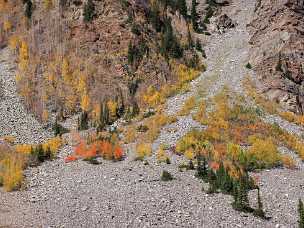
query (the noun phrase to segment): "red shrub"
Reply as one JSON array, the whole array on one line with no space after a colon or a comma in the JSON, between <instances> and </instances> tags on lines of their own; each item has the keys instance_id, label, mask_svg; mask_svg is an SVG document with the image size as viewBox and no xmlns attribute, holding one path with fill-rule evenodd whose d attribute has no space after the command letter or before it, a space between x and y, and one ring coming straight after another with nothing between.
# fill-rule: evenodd
<instances>
[{"instance_id":1,"label":"red shrub","mask_svg":"<svg viewBox=\"0 0 304 228\"><path fill-rule=\"evenodd\" d=\"M100 152L102 157L108 160L112 160L113 158L113 148L111 143L107 141L101 141L100 144L99 149L100 147Z\"/></svg>"},{"instance_id":2,"label":"red shrub","mask_svg":"<svg viewBox=\"0 0 304 228\"><path fill-rule=\"evenodd\" d=\"M82 140L81 141L74 149L75 155L77 156L84 157L84 154L85 156L87 150L87 146L85 142Z\"/></svg>"},{"instance_id":3,"label":"red shrub","mask_svg":"<svg viewBox=\"0 0 304 228\"><path fill-rule=\"evenodd\" d=\"M77 160L77 157L73 155L70 155L68 156L64 159L65 164L66 163L72 162Z\"/></svg>"},{"instance_id":4,"label":"red shrub","mask_svg":"<svg viewBox=\"0 0 304 228\"><path fill-rule=\"evenodd\" d=\"M123 155L123 150L120 146L116 146L114 152L114 159L117 160L121 160L124 154Z\"/></svg>"}]
</instances>

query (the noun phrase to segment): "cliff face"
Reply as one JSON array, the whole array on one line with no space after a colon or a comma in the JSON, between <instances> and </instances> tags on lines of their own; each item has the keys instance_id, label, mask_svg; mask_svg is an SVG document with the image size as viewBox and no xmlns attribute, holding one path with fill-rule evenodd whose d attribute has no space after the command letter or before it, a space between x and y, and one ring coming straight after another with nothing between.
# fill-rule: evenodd
<instances>
[{"instance_id":1,"label":"cliff face","mask_svg":"<svg viewBox=\"0 0 304 228\"><path fill-rule=\"evenodd\" d=\"M278 1L268 0L259 0L256 5L255 16L253 20L248 26L250 28L252 36L250 42L252 46L251 51L251 62L255 66L256 72L264 87L264 92L272 99L282 104L287 109L296 112L303 113L304 109L304 0L282 0Z\"/></svg>"}]
</instances>

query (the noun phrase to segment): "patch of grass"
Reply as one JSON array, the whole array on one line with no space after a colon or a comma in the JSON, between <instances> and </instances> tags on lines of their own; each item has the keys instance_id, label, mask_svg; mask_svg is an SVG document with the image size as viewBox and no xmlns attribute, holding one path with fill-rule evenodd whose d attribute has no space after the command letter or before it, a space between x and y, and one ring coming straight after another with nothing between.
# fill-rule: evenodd
<instances>
[{"instance_id":1,"label":"patch of grass","mask_svg":"<svg viewBox=\"0 0 304 228\"><path fill-rule=\"evenodd\" d=\"M21 154L16 152L11 148L6 146L0 145L0 186L3 186L6 191L11 191L18 190L21 186L24 178L23 175L23 170L26 166L27 162L27 157L25 154Z\"/></svg>"},{"instance_id":2,"label":"patch of grass","mask_svg":"<svg viewBox=\"0 0 304 228\"><path fill-rule=\"evenodd\" d=\"M195 108L196 104L196 100L194 96L193 96L189 98L185 101L185 102L182 108L178 114L182 116L184 116L189 115L191 111Z\"/></svg>"},{"instance_id":3,"label":"patch of grass","mask_svg":"<svg viewBox=\"0 0 304 228\"><path fill-rule=\"evenodd\" d=\"M164 147L165 146L161 145L157 152L157 161L160 163L165 163L170 164L171 162L169 157L165 151Z\"/></svg>"},{"instance_id":4,"label":"patch of grass","mask_svg":"<svg viewBox=\"0 0 304 228\"><path fill-rule=\"evenodd\" d=\"M149 143L139 143L141 144L137 144L136 149L136 156L135 160L139 160L143 161L146 157L148 157L152 155L152 145Z\"/></svg>"},{"instance_id":5,"label":"patch of grass","mask_svg":"<svg viewBox=\"0 0 304 228\"><path fill-rule=\"evenodd\" d=\"M296 164L292 157L289 155L283 155L282 154L281 159L283 166L289 169L294 169L296 168Z\"/></svg>"}]
</instances>

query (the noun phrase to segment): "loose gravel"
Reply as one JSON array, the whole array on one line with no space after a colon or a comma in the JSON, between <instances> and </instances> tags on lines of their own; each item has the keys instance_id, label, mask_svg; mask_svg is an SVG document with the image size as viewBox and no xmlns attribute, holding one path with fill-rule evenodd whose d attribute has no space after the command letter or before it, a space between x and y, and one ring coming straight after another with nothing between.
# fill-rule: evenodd
<instances>
[{"instance_id":1,"label":"loose gravel","mask_svg":"<svg viewBox=\"0 0 304 228\"><path fill-rule=\"evenodd\" d=\"M112 162L104 161L99 165L92 165L82 161L65 164L63 159L73 149L67 145L60 151L58 159L44 163L40 166L26 170L26 187L24 191L9 193L0 192L0 226L19 227L164 227L285 227L296 227L297 217L296 207L299 196L304 198L304 175L302 162L298 161L298 170L280 169L267 170L257 174L260 178L262 196L267 215L273 218L266 221L253 216L235 211L231 208L232 197L222 194L208 195L202 191L202 183L194 177L194 171L180 172L177 167L185 160L181 157L170 153L171 164L158 164L155 159L155 155L148 159L148 164L132 160L134 149L128 150L127 159L121 162ZM249 72L245 67L248 60L248 44L249 36L246 30L246 25L250 20L255 1L247 0L234 0L232 5L225 8L226 14L238 22L238 26L224 34L216 34L209 37L205 48L208 56L206 64L209 68L199 78L193 81L190 92L168 99L167 114L176 114L186 99L203 91L208 98L220 91L225 84L237 92L242 93L241 80ZM162 143L172 145L192 128L204 128L193 120L190 116L179 117L177 122L163 128L159 137L152 146L156 149ZM0 78L5 80L12 81L12 76L6 61L0 61L0 70ZM175 179L169 182L160 182L160 176L163 170L169 171ZM17 129L21 142L24 137L33 137L30 132ZM252 205L256 205L256 195L252 191L251 196ZM1 118L10 118L6 111ZM7 86L15 88L13 82ZM0 120L0 126L7 122ZM14 89L12 96L17 97ZM5 55L6 51L1 51L1 55ZM4 125L0 131L2 135ZM29 117L26 113L24 118Z\"/></svg>"}]
</instances>

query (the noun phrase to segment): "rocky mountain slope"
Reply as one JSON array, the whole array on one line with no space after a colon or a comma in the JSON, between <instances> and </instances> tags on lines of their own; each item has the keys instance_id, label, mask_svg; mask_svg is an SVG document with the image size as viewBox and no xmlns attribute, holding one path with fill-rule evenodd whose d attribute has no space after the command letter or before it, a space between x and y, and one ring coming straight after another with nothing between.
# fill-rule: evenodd
<instances>
[{"instance_id":1,"label":"rocky mountain slope","mask_svg":"<svg viewBox=\"0 0 304 228\"><path fill-rule=\"evenodd\" d=\"M0 65L0 121L0 137L8 136L12 136L16 138L16 143L32 143L43 142L53 134L45 131L41 125L24 107L22 101L19 96L17 92L16 84L14 74L16 67L9 60L12 54L8 48L1 50Z\"/></svg>"},{"instance_id":2,"label":"rocky mountain slope","mask_svg":"<svg viewBox=\"0 0 304 228\"><path fill-rule=\"evenodd\" d=\"M70 146L65 146L60 152L58 157L55 161L45 162L40 167L30 168L26 171L27 188L23 191L10 193L0 192L0 226L19 227L296 227L297 219L296 204L299 197L304 197L303 190L304 169L303 164L292 151L286 151L294 156L297 161L298 169L293 170L282 168L267 170L260 173L260 181L263 200L267 215L271 216L271 220L265 220L233 210L231 206L232 197L222 194L209 195L201 190L201 184L194 176L194 171L179 172L177 168L183 158L171 153L171 164L158 164L154 155L148 160L149 165L134 161L133 150L128 152L127 159L121 162L112 162L102 161L101 165L95 166L82 161L66 164L62 159L73 150ZM229 6L225 6L222 12L238 23L236 27L228 30L223 34L216 33L210 36L201 35L200 39L206 44L207 63L208 69L198 78L192 82L189 92L168 99L165 110L168 113L175 113L179 111L186 100L191 96L197 94L204 94L205 98L212 97L227 84L235 92L245 95L241 82L247 73L256 81L254 72L244 68L250 57L250 37L246 26L254 17L255 2L250 0L234 0ZM178 139L192 128L199 128L203 127L190 116L179 117L177 122L163 128L159 137L154 143L155 148L163 142L174 145ZM266 119L276 123L293 133L302 134L303 129L295 126L275 116L266 115ZM176 178L171 182L160 182L159 177L163 169L167 169ZM0 66L6 69L12 69L6 50L1 50L2 61ZM12 74L0 74L3 84L8 81L12 78ZM14 132L24 135L33 133L22 132L17 128ZM256 197L252 195L252 201L256 203ZM14 89L12 96L17 96ZM173 127L177 131L170 131ZM19 118L17 123L23 120Z\"/></svg>"},{"instance_id":3,"label":"rocky mountain slope","mask_svg":"<svg viewBox=\"0 0 304 228\"><path fill-rule=\"evenodd\" d=\"M189 46L192 32L189 25L176 7L157 1L122 1L118 0L110 1L50 1L24 1L23 5L19 0L9 2L2 12L3 26L9 24L6 32L1 31L2 45L8 44L16 48L18 67L17 71L18 79L18 91L24 98L24 104L41 120L46 119L50 121L53 119L44 118L44 112L57 113L60 118L65 118L82 110L91 111L102 103L111 100L116 102L119 109L125 110L143 105L142 96L150 85L158 89L167 83L173 84L178 80L176 69L179 64L185 64L191 68L198 63L199 56ZM19 55L21 49L23 54Z\"/></svg>"}]
</instances>

